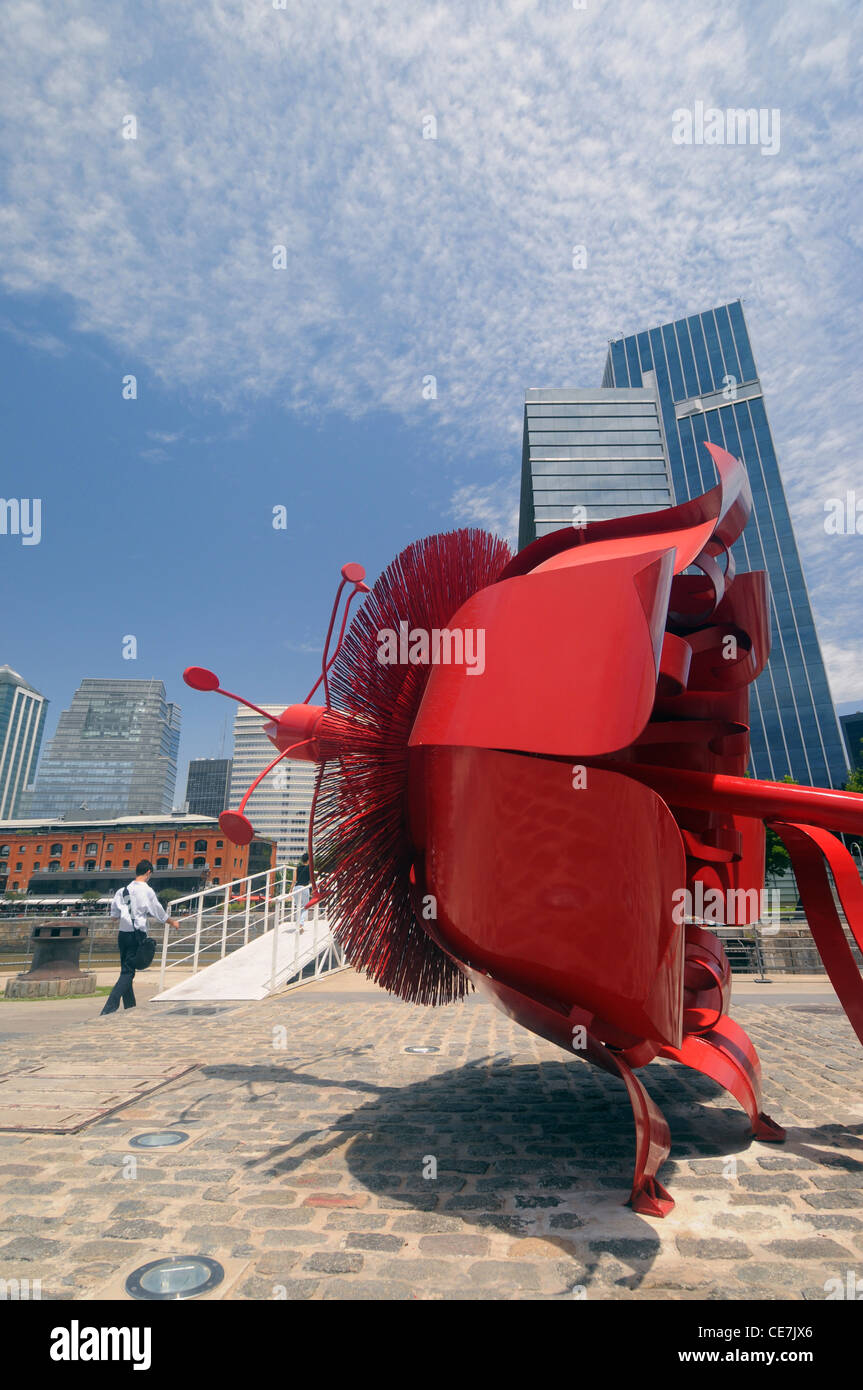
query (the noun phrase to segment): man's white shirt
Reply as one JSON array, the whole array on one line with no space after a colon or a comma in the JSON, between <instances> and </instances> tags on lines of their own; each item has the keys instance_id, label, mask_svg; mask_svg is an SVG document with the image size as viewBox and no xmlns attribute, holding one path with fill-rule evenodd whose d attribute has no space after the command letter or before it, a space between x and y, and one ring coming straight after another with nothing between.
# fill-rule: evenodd
<instances>
[{"instance_id":1,"label":"man's white shirt","mask_svg":"<svg viewBox=\"0 0 863 1390\"><path fill-rule=\"evenodd\" d=\"M134 880L127 886L133 915L130 917L124 898L125 889L121 888L115 894L111 905L110 916L120 919L119 931L136 929L147 933L147 918L154 918L160 922L167 921L167 914L150 885Z\"/></svg>"}]
</instances>

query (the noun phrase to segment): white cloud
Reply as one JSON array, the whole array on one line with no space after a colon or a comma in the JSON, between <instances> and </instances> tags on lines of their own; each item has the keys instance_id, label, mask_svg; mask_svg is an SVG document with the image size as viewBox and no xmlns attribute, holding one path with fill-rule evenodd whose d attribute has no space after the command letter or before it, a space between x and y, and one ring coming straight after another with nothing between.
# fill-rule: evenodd
<instances>
[{"instance_id":1,"label":"white cloud","mask_svg":"<svg viewBox=\"0 0 863 1390\"><path fill-rule=\"evenodd\" d=\"M854 15L843 5L792 0L777 23L768 7L743 1L705 9L682 0L573 8L563 0L505 0L493 5L344 0L337 6L159 2L128 12L104 0L8 0L3 81L9 200L0 213L7 289L69 297L78 327L104 337L164 382L231 403L270 396L301 412L390 410L439 430L458 462L455 507L469 518L499 517L496 479L471 471L478 450L496 445L517 486L517 438L525 386L599 383L608 338L743 295L816 610L829 629L859 618L859 559L826 544L815 491L859 485L861 426L858 197L861 157L854 88L860 45ZM781 151L771 159L750 148L673 146L671 112L695 103L781 108ZM433 411L420 395L424 375L438 378ZM121 139L121 122L130 113L138 120L138 139ZM587 247L587 269L572 270L572 246ZM271 268L276 244L288 247L288 269ZM422 118L437 119L437 140L422 140Z\"/></svg>"}]
</instances>

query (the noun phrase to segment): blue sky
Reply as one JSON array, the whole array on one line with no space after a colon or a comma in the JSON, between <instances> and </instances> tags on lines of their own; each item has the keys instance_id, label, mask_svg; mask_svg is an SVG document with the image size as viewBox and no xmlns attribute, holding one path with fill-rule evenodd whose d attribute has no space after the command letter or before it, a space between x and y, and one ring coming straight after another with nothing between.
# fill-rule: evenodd
<instances>
[{"instance_id":1,"label":"blue sky","mask_svg":"<svg viewBox=\"0 0 863 1390\"><path fill-rule=\"evenodd\" d=\"M37 547L0 535L4 620L0 656L51 698L49 734L82 676L159 676L183 707L182 759L217 754L227 705L183 688L179 673L190 662L214 666L228 686L259 700L297 700L311 684L340 564L359 559L373 576L412 538L464 523L514 533L524 388L599 384L609 338L742 296L834 693L841 711L863 705L860 629L862 536L825 534L824 502L853 488L862 502L860 347L860 11L831 1L721 5L551 0L287 4L66 3L9 0L4 8L0 340L4 405L2 496L42 497L44 534ZM671 113L695 104L780 109L781 148L676 146ZM272 508L288 506L288 530L272 530ZM122 377L137 376L138 400L122 400ZM124 635L137 636L138 660L121 659ZM572 269L573 245L586 246L587 267ZM273 269L273 246L287 247L286 270ZM135 115L138 139L122 139L123 119ZM437 400L421 397L426 375L437 377Z\"/></svg>"}]
</instances>

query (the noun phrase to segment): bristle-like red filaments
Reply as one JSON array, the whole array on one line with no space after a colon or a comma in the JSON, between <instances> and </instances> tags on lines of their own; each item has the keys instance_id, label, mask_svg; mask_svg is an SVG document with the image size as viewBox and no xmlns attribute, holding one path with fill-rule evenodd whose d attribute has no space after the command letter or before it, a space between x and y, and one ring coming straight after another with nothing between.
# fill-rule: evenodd
<instances>
[{"instance_id":1,"label":"bristle-like red filaments","mask_svg":"<svg viewBox=\"0 0 863 1390\"><path fill-rule=\"evenodd\" d=\"M388 990L411 1002L434 1005L462 998L471 988L465 976L430 938L412 909L409 879L414 853L406 822L408 739L431 671L428 665L379 663L379 634L407 620L410 630L444 629L459 607L478 590L492 583L512 556L507 543L485 532L466 529L425 538L407 547L380 576L351 625L329 678L333 707L353 717L348 751L326 762L315 822L315 858L326 875L327 910L336 938L353 966Z\"/></svg>"}]
</instances>

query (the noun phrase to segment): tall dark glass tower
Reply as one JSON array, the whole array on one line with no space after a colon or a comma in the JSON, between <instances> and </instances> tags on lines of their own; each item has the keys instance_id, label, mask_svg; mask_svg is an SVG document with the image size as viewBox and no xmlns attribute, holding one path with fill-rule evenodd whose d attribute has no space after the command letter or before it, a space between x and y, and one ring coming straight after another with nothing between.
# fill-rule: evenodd
<instances>
[{"instance_id":1,"label":"tall dark glass tower","mask_svg":"<svg viewBox=\"0 0 863 1390\"><path fill-rule=\"evenodd\" d=\"M780 781L787 773L798 783L841 788L849 774L846 750L827 680L741 302L728 304L611 342L603 379L605 387L641 387L645 371L655 375L675 497L678 503L708 490L717 481L703 441L715 442L745 462L752 490L754 512L733 551L738 570L766 570L770 580L772 649L769 664L751 690L751 771L757 777Z\"/></svg>"},{"instance_id":2,"label":"tall dark glass tower","mask_svg":"<svg viewBox=\"0 0 863 1390\"><path fill-rule=\"evenodd\" d=\"M217 817L228 807L232 761L228 759L191 759L188 769L186 791L186 800L189 813Z\"/></svg>"}]
</instances>

